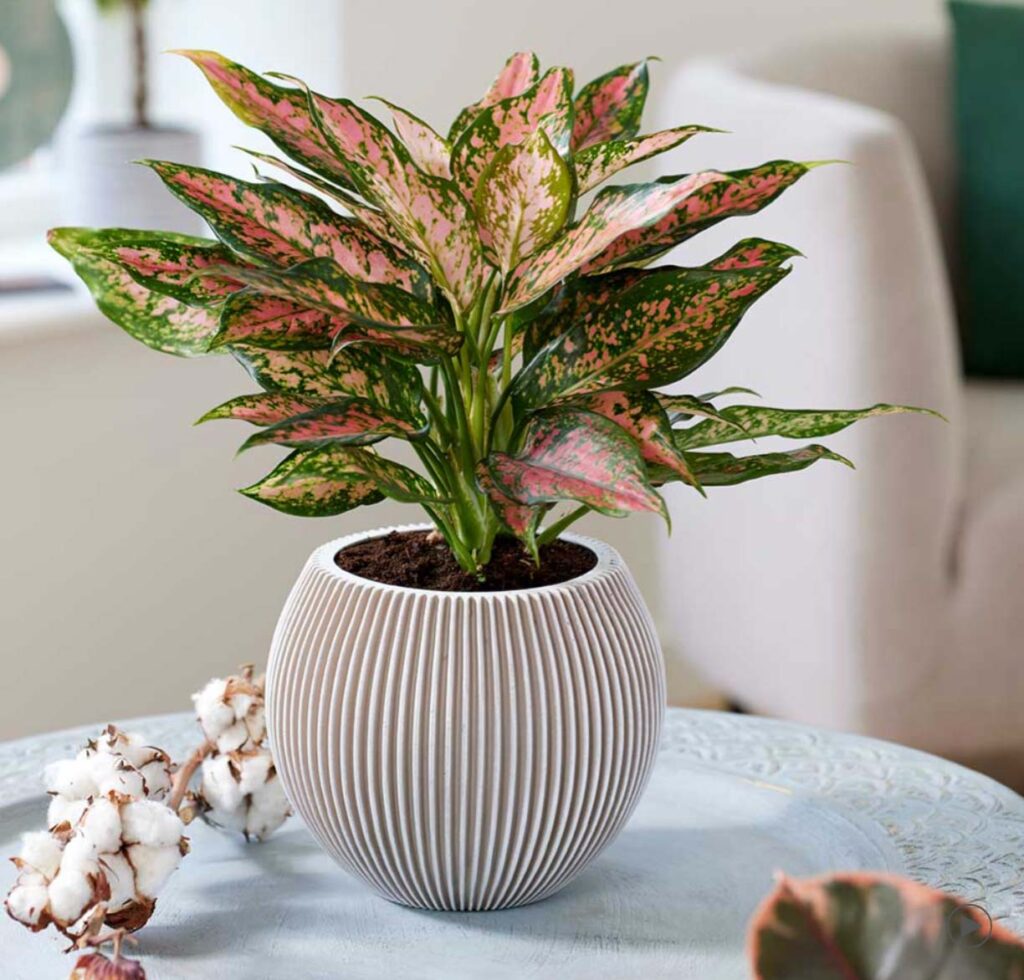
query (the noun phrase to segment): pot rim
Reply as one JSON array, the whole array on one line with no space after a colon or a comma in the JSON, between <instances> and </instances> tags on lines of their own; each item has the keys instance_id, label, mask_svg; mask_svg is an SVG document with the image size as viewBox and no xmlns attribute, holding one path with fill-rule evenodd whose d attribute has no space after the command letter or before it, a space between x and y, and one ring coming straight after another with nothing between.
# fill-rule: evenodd
<instances>
[{"instance_id":1,"label":"pot rim","mask_svg":"<svg viewBox=\"0 0 1024 980\"><path fill-rule=\"evenodd\" d=\"M593 567L577 577L555 584L508 590L474 591L448 591L390 584L356 575L340 567L333 558L337 553L347 547L362 541L383 536L392 532L402 533L435 529L429 522L387 526L355 533L326 542L314 549L309 561L322 571L341 581L362 587L424 595L453 600L472 600L527 596L563 591L572 591L606 577L624 566L623 560L616 550L601 540L569 532L558 537L585 547L596 555L597 561Z\"/></svg>"}]
</instances>

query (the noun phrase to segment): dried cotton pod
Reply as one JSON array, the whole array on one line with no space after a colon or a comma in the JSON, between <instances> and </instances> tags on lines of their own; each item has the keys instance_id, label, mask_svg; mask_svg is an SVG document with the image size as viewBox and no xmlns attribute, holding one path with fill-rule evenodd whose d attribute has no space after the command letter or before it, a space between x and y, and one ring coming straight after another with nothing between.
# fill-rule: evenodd
<instances>
[{"instance_id":1,"label":"dried cotton pod","mask_svg":"<svg viewBox=\"0 0 1024 980\"><path fill-rule=\"evenodd\" d=\"M146 980L145 972L140 962L116 955L112 961L102 954L93 952L81 955L70 975L68 980Z\"/></svg>"}]
</instances>

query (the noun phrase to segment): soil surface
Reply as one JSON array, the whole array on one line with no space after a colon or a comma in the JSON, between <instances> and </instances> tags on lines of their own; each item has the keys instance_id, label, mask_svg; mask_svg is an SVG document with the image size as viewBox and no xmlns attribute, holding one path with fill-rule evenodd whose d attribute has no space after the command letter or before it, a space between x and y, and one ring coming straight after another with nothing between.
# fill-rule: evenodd
<instances>
[{"instance_id":1,"label":"soil surface","mask_svg":"<svg viewBox=\"0 0 1024 980\"><path fill-rule=\"evenodd\" d=\"M461 569L444 541L434 531L397 532L358 542L338 552L334 558L338 566L355 575L386 584L440 591L464 592L509 591L563 583L584 574L596 565L597 557L591 550L569 541L557 540L540 548L540 567L536 566L529 554L519 542L509 537L500 537L495 541L491 561L485 571L485 580L481 581Z\"/></svg>"}]
</instances>

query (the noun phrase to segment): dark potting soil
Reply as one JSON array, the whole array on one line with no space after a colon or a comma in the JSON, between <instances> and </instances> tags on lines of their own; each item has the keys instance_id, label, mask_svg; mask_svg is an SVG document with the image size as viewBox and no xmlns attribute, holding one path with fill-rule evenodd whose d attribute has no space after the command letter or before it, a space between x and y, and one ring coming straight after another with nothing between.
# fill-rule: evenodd
<instances>
[{"instance_id":1,"label":"dark potting soil","mask_svg":"<svg viewBox=\"0 0 1024 980\"><path fill-rule=\"evenodd\" d=\"M355 575L386 584L440 591L464 592L507 591L559 584L580 576L596 566L597 557L590 549L568 541L558 540L541 547L539 568L521 543L510 537L499 537L494 544L491 561L485 571L485 580L481 581L461 569L444 541L434 532L424 531L394 532L358 542L338 552L334 558L338 566Z\"/></svg>"}]
</instances>

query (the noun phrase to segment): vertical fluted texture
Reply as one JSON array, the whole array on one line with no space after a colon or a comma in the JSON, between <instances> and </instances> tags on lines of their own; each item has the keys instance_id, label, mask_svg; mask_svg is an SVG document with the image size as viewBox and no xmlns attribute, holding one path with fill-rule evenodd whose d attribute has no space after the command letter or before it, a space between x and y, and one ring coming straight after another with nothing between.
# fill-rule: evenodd
<instances>
[{"instance_id":1,"label":"vertical fluted texture","mask_svg":"<svg viewBox=\"0 0 1024 980\"><path fill-rule=\"evenodd\" d=\"M599 554L598 566L588 574L565 585L504 593L442 593L391 587L351 576L335 566L334 555L363 535L330 543L313 553L286 603L275 633L268 676L268 721L277 766L290 800L320 843L340 864L394 901L429 909L470 910L505 908L539 900L566 884L613 839L633 809L653 763L664 707L663 663L650 617L627 568L611 548L587 539L578 539Z\"/></svg>"}]
</instances>

